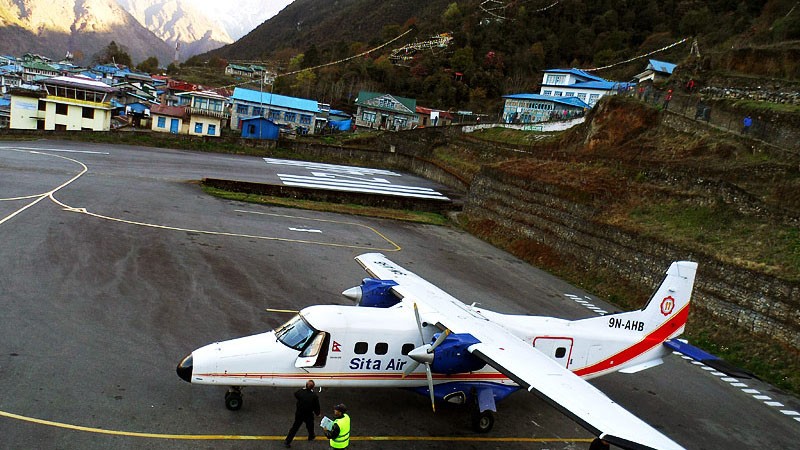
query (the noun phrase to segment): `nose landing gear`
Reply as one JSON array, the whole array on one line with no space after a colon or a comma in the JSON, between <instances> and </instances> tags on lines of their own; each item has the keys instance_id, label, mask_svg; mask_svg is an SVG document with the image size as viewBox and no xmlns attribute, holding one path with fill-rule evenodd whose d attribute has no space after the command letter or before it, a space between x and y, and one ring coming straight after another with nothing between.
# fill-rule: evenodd
<instances>
[{"instance_id":1,"label":"nose landing gear","mask_svg":"<svg viewBox=\"0 0 800 450\"><path fill-rule=\"evenodd\" d=\"M235 386L229 388L225 395L225 404L227 409L232 411L236 411L242 408L243 401L242 396L241 387Z\"/></svg>"}]
</instances>

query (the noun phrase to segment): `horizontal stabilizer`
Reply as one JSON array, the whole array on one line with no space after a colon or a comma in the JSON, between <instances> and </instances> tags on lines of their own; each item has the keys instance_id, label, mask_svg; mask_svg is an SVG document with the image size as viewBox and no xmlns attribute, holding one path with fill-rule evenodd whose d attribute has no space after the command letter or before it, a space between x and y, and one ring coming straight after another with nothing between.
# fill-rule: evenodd
<instances>
[{"instance_id":1,"label":"horizontal stabilizer","mask_svg":"<svg viewBox=\"0 0 800 450\"><path fill-rule=\"evenodd\" d=\"M733 365L716 356L702 350L681 340L676 339L672 339L664 342L665 346L704 364L712 368L729 376L740 378L757 378L754 374Z\"/></svg>"}]
</instances>

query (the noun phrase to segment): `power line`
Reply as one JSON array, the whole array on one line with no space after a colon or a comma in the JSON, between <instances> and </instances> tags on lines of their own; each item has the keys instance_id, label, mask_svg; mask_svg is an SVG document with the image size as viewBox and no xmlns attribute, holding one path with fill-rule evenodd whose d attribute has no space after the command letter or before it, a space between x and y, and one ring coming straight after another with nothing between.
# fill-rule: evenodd
<instances>
[{"instance_id":1,"label":"power line","mask_svg":"<svg viewBox=\"0 0 800 450\"><path fill-rule=\"evenodd\" d=\"M280 74L276 74L272 77L272 82L277 78L297 74L303 72L310 71L325 67L343 63L369 54L386 46L394 42L416 29L412 26L407 30L394 38L378 46L352 56L331 62L307 68ZM221 89L229 88L256 82L256 80L249 80L221 87ZM259 82L264 79L263 72L259 78Z\"/></svg>"},{"instance_id":2,"label":"power line","mask_svg":"<svg viewBox=\"0 0 800 450\"><path fill-rule=\"evenodd\" d=\"M612 64L600 67L595 68L579 69L585 72L590 72L597 71L613 67L631 62L635 60L643 58L659 52L661 52L680 44L685 42L690 38L684 38L680 40L669 45L645 54L641 55L622 61Z\"/></svg>"}]
</instances>

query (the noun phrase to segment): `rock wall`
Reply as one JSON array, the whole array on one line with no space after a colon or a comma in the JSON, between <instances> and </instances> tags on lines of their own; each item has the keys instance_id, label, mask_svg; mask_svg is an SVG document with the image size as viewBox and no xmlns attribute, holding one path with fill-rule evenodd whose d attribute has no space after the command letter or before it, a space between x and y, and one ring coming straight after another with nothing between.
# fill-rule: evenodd
<instances>
[{"instance_id":1,"label":"rock wall","mask_svg":"<svg viewBox=\"0 0 800 450\"><path fill-rule=\"evenodd\" d=\"M732 324L752 334L767 336L796 348L800 348L800 285L727 264L706 255L640 236L620 228L606 225L595 220L598 211L560 196L557 189L542 183L528 185L519 180L507 179L490 167L486 167L474 178L465 203L464 212L471 223L489 223L493 235L502 236L507 240L519 240L528 241L549 249L587 271L604 273L618 277L648 292L658 284L671 261L682 259L698 261L699 269L693 299L694 306L725 323Z\"/></svg>"}]
</instances>

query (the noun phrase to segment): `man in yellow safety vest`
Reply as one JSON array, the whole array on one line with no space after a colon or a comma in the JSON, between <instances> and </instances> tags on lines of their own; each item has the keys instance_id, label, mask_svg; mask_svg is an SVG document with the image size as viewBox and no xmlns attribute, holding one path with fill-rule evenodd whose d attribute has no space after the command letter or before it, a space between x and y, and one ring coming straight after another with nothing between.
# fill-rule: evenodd
<instances>
[{"instance_id":1,"label":"man in yellow safety vest","mask_svg":"<svg viewBox=\"0 0 800 450\"><path fill-rule=\"evenodd\" d=\"M346 449L349 445L351 424L350 417L347 413L347 407L343 404L339 404L334 407L334 417L333 424L330 430L326 430L325 434L330 440L330 447L334 449Z\"/></svg>"}]
</instances>

